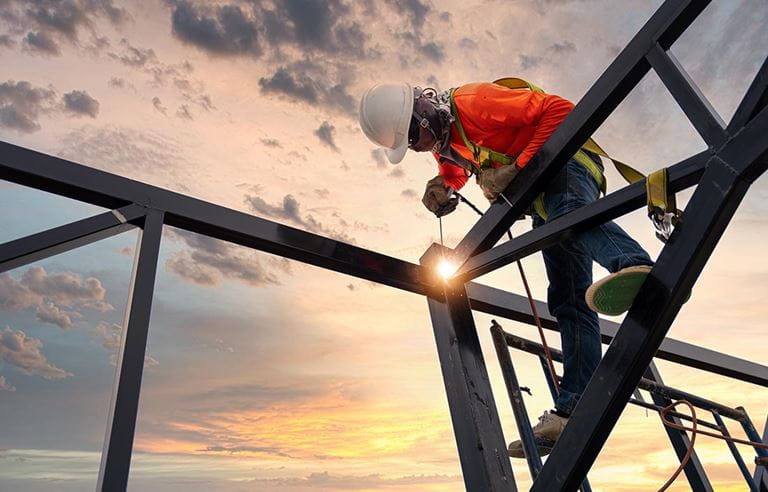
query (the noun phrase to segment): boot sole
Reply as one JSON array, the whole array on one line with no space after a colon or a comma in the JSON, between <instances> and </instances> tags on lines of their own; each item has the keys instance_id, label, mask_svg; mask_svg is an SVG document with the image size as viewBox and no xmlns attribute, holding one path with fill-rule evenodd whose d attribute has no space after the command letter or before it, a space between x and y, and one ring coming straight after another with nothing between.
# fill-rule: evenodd
<instances>
[{"instance_id":1,"label":"boot sole","mask_svg":"<svg viewBox=\"0 0 768 492\"><path fill-rule=\"evenodd\" d=\"M594 283L587 291L585 296L587 304L593 311L610 316L620 315L630 308L639 290L646 279L651 268L650 266L635 266L626 268Z\"/></svg>"}]
</instances>

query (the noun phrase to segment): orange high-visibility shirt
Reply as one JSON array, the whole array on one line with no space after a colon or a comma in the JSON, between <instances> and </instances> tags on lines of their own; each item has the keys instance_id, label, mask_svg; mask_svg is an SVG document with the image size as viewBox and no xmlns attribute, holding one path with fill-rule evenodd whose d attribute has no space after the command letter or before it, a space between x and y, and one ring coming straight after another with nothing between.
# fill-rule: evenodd
<instances>
[{"instance_id":1,"label":"orange high-visibility shirt","mask_svg":"<svg viewBox=\"0 0 768 492\"><path fill-rule=\"evenodd\" d=\"M573 103L561 97L551 94L544 94L526 89L511 89L491 83L472 83L459 87L454 93L455 106L467 139L479 145L516 157L518 167L524 167L573 108ZM434 154L439 164L439 173L444 179L446 185L457 190L465 185L467 178L464 169L441 158L438 154ZM473 161L473 154L465 145L454 123L451 128L450 145L453 150L469 161ZM491 163L495 167L500 167L500 163Z\"/></svg>"}]
</instances>

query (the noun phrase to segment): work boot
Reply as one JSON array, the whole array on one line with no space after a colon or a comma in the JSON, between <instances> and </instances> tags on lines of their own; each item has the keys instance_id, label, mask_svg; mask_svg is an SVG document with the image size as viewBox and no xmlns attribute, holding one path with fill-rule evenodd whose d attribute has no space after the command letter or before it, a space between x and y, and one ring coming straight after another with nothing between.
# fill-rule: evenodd
<instances>
[{"instance_id":1,"label":"work boot","mask_svg":"<svg viewBox=\"0 0 768 492\"><path fill-rule=\"evenodd\" d=\"M585 298L589 308L598 313L613 316L619 315L629 310L636 296L652 267L647 265L637 265L622 269L592 284L586 291Z\"/></svg>"},{"instance_id":2,"label":"work boot","mask_svg":"<svg viewBox=\"0 0 768 492\"><path fill-rule=\"evenodd\" d=\"M568 422L568 418L560 416L552 412L546 411L539 418L538 424L532 428L535 440L540 456L548 455ZM522 443L520 440L509 443L508 451L509 455L514 458L525 458Z\"/></svg>"}]
</instances>

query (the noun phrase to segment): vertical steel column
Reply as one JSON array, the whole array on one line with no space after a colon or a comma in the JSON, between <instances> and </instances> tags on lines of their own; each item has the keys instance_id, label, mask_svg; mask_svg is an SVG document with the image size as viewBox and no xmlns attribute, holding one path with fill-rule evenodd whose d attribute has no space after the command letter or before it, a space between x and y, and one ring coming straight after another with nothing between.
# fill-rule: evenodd
<instances>
[{"instance_id":1,"label":"vertical steel column","mask_svg":"<svg viewBox=\"0 0 768 492\"><path fill-rule=\"evenodd\" d=\"M444 383L465 484L467 491L478 492L517 491L482 351L465 288L461 285L446 285L441 293L428 297L428 302ZM439 246L432 246L420 261L427 267L433 267L441 256Z\"/></svg>"},{"instance_id":2,"label":"vertical steel column","mask_svg":"<svg viewBox=\"0 0 768 492\"><path fill-rule=\"evenodd\" d=\"M726 440L726 443L731 453L751 492L759 492L758 488L751 474L739 452L736 446L732 441ZM726 425L719 413L715 411L711 411L712 414L724 437L731 437Z\"/></svg>"},{"instance_id":3,"label":"vertical steel column","mask_svg":"<svg viewBox=\"0 0 768 492\"><path fill-rule=\"evenodd\" d=\"M712 486L698 457L694 449L689 460L684 469L685 474L693 491L713 491ZM679 459L682 460L686 454L690 445L690 441L685 431L678 430L663 425L671 443ZM663 386L664 383L659 371L652 361L645 373L646 378ZM670 399L651 391L651 396L654 403L662 407L666 407L672 403ZM671 421L679 425L683 423L676 417L670 417Z\"/></svg>"},{"instance_id":4,"label":"vertical steel column","mask_svg":"<svg viewBox=\"0 0 768 492\"><path fill-rule=\"evenodd\" d=\"M138 238L119 355L116 372L116 380L111 401L109 418L99 474L97 489L104 492L123 491L127 486L135 429L152 302L164 215L161 211L150 211L146 216Z\"/></svg>"},{"instance_id":5,"label":"vertical steel column","mask_svg":"<svg viewBox=\"0 0 768 492\"><path fill-rule=\"evenodd\" d=\"M501 369L513 411L517 427L532 480L535 479L542 467L542 463L523 398L510 353L503 329L494 319L492 323L491 332Z\"/></svg>"}]
</instances>

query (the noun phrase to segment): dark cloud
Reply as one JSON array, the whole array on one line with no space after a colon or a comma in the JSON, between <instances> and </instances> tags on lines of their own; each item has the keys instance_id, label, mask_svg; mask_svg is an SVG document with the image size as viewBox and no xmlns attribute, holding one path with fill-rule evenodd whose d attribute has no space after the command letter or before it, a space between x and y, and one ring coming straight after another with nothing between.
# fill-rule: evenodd
<instances>
[{"instance_id":1,"label":"dark cloud","mask_svg":"<svg viewBox=\"0 0 768 492\"><path fill-rule=\"evenodd\" d=\"M32 51L47 55L60 55L60 49L57 43L49 35L44 32L29 32L23 39L25 47Z\"/></svg>"},{"instance_id":2,"label":"dark cloud","mask_svg":"<svg viewBox=\"0 0 768 492\"><path fill-rule=\"evenodd\" d=\"M152 98L152 102L153 106L156 110L164 115L167 115L167 108L164 107L159 97L156 96Z\"/></svg>"},{"instance_id":3,"label":"dark cloud","mask_svg":"<svg viewBox=\"0 0 768 492\"><path fill-rule=\"evenodd\" d=\"M443 61L445 57L445 53L442 45L437 43L433 41L431 41L422 45L420 49L423 54L433 61L438 63Z\"/></svg>"},{"instance_id":4,"label":"dark cloud","mask_svg":"<svg viewBox=\"0 0 768 492\"><path fill-rule=\"evenodd\" d=\"M334 76L323 66L307 60L302 60L278 68L271 76L259 78L258 83L263 93L280 95L292 100L321 106L350 115L357 113L357 99L348 92L353 78L351 71L344 67L339 68L339 72Z\"/></svg>"},{"instance_id":5,"label":"dark cloud","mask_svg":"<svg viewBox=\"0 0 768 492\"><path fill-rule=\"evenodd\" d=\"M393 7L396 12L403 14L408 17L411 23L414 28L419 28L423 27L425 21L428 13L431 11L431 7L427 4L419 0L386 0Z\"/></svg>"},{"instance_id":6,"label":"dark cloud","mask_svg":"<svg viewBox=\"0 0 768 492\"><path fill-rule=\"evenodd\" d=\"M127 81L125 79L118 77L111 77L108 83L110 87L118 88L122 89L127 87L128 85Z\"/></svg>"},{"instance_id":7,"label":"dark cloud","mask_svg":"<svg viewBox=\"0 0 768 492\"><path fill-rule=\"evenodd\" d=\"M282 203L277 205L270 204L260 197L255 195L246 195L245 202L252 211L263 216L276 219L286 220L309 231L331 237L345 242L354 243L353 239L342 231L330 229L316 219L311 214L303 215L300 210L300 203L290 194L285 196Z\"/></svg>"},{"instance_id":8,"label":"dark cloud","mask_svg":"<svg viewBox=\"0 0 768 492\"><path fill-rule=\"evenodd\" d=\"M4 391L15 392L16 388L8 383L5 377L1 375L0 376L0 391Z\"/></svg>"},{"instance_id":9,"label":"dark cloud","mask_svg":"<svg viewBox=\"0 0 768 492\"><path fill-rule=\"evenodd\" d=\"M406 189L401 192L401 196L410 199L418 198L418 194L415 190L408 188L410 189Z\"/></svg>"},{"instance_id":10,"label":"dark cloud","mask_svg":"<svg viewBox=\"0 0 768 492\"><path fill-rule=\"evenodd\" d=\"M543 58L539 56L535 56L523 54L520 54L518 57L521 70L528 70L536 67L540 65L543 60Z\"/></svg>"},{"instance_id":11,"label":"dark cloud","mask_svg":"<svg viewBox=\"0 0 768 492\"><path fill-rule=\"evenodd\" d=\"M182 104L177 110L176 112L176 116L180 118L189 120L193 120L193 117L190 111L188 106L186 104Z\"/></svg>"},{"instance_id":12,"label":"dark cloud","mask_svg":"<svg viewBox=\"0 0 768 492\"><path fill-rule=\"evenodd\" d=\"M555 53L573 53L577 51L575 44L570 41L566 40L561 43L554 43L550 45L549 50Z\"/></svg>"},{"instance_id":13,"label":"dark cloud","mask_svg":"<svg viewBox=\"0 0 768 492\"><path fill-rule=\"evenodd\" d=\"M278 273L285 274L289 272L288 264L283 260L270 257L264 257L253 251L235 246L226 242L180 230L174 230L173 235L184 242L189 249L173 254L166 263L166 270L176 274L196 284L206 286L215 286L220 284L223 279L230 279L240 281L253 286L275 285L280 283Z\"/></svg>"},{"instance_id":14,"label":"dark cloud","mask_svg":"<svg viewBox=\"0 0 768 492\"><path fill-rule=\"evenodd\" d=\"M371 156L376 163L378 168L385 169L389 167L385 154L383 150L379 148L371 150Z\"/></svg>"},{"instance_id":15,"label":"dark cloud","mask_svg":"<svg viewBox=\"0 0 768 492\"><path fill-rule=\"evenodd\" d=\"M393 167L395 168L389 173L388 172L388 176L397 179L403 178L405 175L405 173L402 166Z\"/></svg>"},{"instance_id":16,"label":"dark cloud","mask_svg":"<svg viewBox=\"0 0 768 492\"><path fill-rule=\"evenodd\" d=\"M11 80L0 84L0 126L28 133L41 129L37 119L41 114L52 110L55 99L55 90L36 87L25 81L15 82Z\"/></svg>"},{"instance_id":17,"label":"dark cloud","mask_svg":"<svg viewBox=\"0 0 768 492\"><path fill-rule=\"evenodd\" d=\"M272 138L263 138L259 140L266 146L269 147L278 148L282 148L282 146L278 139Z\"/></svg>"},{"instance_id":18,"label":"dark cloud","mask_svg":"<svg viewBox=\"0 0 768 492\"><path fill-rule=\"evenodd\" d=\"M157 62L157 57L153 49L142 48L133 46L127 39L123 38L120 42L120 45L123 51L120 53L109 52L108 56L127 66L134 67L143 67L150 63Z\"/></svg>"},{"instance_id":19,"label":"dark cloud","mask_svg":"<svg viewBox=\"0 0 768 492\"><path fill-rule=\"evenodd\" d=\"M403 31L396 34L405 47L401 59L404 65L412 64L419 65L423 64L425 56L429 60L438 63L442 62L445 57L445 52L442 43L433 40L425 41L420 31Z\"/></svg>"},{"instance_id":20,"label":"dark cloud","mask_svg":"<svg viewBox=\"0 0 768 492\"><path fill-rule=\"evenodd\" d=\"M16 43L15 42L9 35L5 34L0 34L0 47L10 48L14 47Z\"/></svg>"},{"instance_id":21,"label":"dark cloud","mask_svg":"<svg viewBox=\"0 0 768 492\"><path fill-rule=\"evenodd\" d=\"M172 17L172 32L179 39L211 53L228 55L245 54L260 56L262 52L258 37L258 31L255 21L247 16L245 12L237 5L222 5L210 10L208 14L202 9L200 10L188 0L178 0L173 4Z\"/></svg>"},{"instance_id":22,"label":"dark cloud","mask_svg":"<svg viewBox=\"0 0 768 492\"><path fill-rule=\"evenodd\" d=\"M477 49L478 45L477 42L469 38L465 37L459 41L459 46L463 49L469 50L473 50Z\"/></svg>"},{"instance_id":23,"label":"dark cloud","mask_svg":"<svg viewBox=\"0 0 768 492\"><path fill-rule=\"evenodd\" d=\"M327 121L323 121L319 128L318 128L313 132L320 140L324 144L336 152L340 152L340 151L335 142L334 137L336 130L334 126Z\"/></svg>"},{"instance_id":24,"label":"dark cloud","mask_svg":"<svg viewBox=\"0 0 768 492\"><path fill-rule=\"evenodd\" d=\"M24 332L5 327L0 333L0 359L14 366L24 374L39 376L48 380L64 379L73 375L73 374L52 365L42 353L42 342L38 339L27 336Z\"/></svg>"},{"instance_id":25,"label":"dark cloud","mask_svg":"<svg viewBox=\"0 0 768 492\"><path fill-rule=\"evenodd\" d=\"M100 105L98 101L92 97L84 90L74 90L64 94L62 100L65 110L76 116L88 116L95 119L98 114Z\"/></svg>"}]
</instances>

